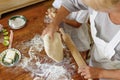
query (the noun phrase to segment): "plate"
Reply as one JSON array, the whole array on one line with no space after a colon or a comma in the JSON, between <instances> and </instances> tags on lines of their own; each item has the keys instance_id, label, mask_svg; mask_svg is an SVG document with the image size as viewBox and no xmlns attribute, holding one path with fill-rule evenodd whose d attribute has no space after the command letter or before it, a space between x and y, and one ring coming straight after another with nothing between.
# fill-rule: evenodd
<instances>
[{"instance_id":1,"label":"plate","mask_svg":"<svg viewBox=\"0 0 120 80\"><path fill-rule=\"evenodd\" d=\"M22 15L14 15L16 16L12 16L8 21L9 26L13 29L19 29L24 27L27 21L25 17Z\"/></svg>"},{"instance_id":2,"label":"plate","mask_svg":"<svg viewBox=\"0 0 120 80\"><path fill-rule=\"evenodd\" d=\"M9 48L11 49L7 49L3 51L0 55L0 62L3 66L10 67L14 66L20 61L21 57L21 53L19 52L20 51L14 48ZM7 52L10 51L10 50L15 51L15 57L13 61L11 62L13 63L8 63L4 62L4 59Z\"/></svg>"}]
</instances>

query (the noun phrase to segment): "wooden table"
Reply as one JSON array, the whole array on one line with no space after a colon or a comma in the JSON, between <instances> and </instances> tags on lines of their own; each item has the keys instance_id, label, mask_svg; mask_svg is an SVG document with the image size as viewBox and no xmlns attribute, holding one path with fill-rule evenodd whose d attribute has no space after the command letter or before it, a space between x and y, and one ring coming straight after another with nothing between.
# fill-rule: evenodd
<instances>
[{"instance_id":1,"label":"wooden table","mask_svg":"<svg viewBox=\"0 0 120 80\"><path fill-rule=\"evenodd\" d=\"M10 27L8 25L8 20L11 16L16 15L24 15L27 19L27 23L25 27L21 29L17 30L12 30L14 31L14 35L13 46L15 48L17 44L23 42L21 41L26 41L31 39L35 34L41 34L43 29L44 29L44 25L43 21L46 10L51 6L52 1L49 0L49 1L44 2L35 4L31 6L26 7L12 12L5 14L2 16L2 19L0 19L0 25L1 23L4 27L5 28L8 30L10 30ZM0 80L33 80L32 76L31 78L31 74L30 72L26 72L26 71L20 68L16 67L14 67L8 68L1 65L0 66ZM0 45L0 52L1 52L6 49L8 48L6 47L1 44ZM81 76L75 75L74 77L75 79L73 80L83 80L83 78L79 77Z\"/></svg>"},{"instance_id":2,"label":"wooden table","mask_svg":"<svg viewBox=\"0 0 120 80\"><path fill-rule=\"evenodd\" d=\"M0 7L0 16L3 14L17 9L22 8L26 6L34 4L39 2L46 1L44 0L1 0Z\"/></svg>"}]
</instances>

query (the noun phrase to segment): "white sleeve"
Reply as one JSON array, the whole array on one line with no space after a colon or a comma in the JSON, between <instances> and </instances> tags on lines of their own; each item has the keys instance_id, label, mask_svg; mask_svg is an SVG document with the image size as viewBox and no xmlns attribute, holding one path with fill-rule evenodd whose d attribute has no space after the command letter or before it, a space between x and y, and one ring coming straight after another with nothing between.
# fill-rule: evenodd
<instances>
[{"instance_id":1,"label":"white sleeve","mask_svg":"<svg viewBox=\"0 0 120 80\"><path fill-rule=\"evenodd\" d=\"M75 20L80 23L87 23L89 17L89 13L88 10L82 10L78 11L78 12L76 16Z\"/></svg>"},{"instance_id":2,"label":"white sleeve","mask_svg":"<svg viewBox=\"0 0 120 80\"><path fill-rule=\"evenodd\" d=\"M73 12L81 10L88 10L88 6L85 5L82 0L63 0L62 2L62 6L66 8L69 12Z\"/></svg>"},{"instance_id":3,"label":"white sleeve","mask_svg":"<svg viewBox=\"0 0 120 80\"><path fill-rule=\"evenodd\" d=\"M59 9L60 8L62 4L62 0L54 0L54 2L52 4L53 7L57 9Z\"/></svg>"}]
</instances>

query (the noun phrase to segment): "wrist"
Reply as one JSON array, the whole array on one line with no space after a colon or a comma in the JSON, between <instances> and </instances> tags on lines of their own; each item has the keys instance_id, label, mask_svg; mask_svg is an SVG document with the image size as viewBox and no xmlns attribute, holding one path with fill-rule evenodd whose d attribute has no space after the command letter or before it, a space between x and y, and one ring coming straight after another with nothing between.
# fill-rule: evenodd
<instances>
[{"instance_id":1,"label":"wrist","mask_svg":"<svg viewBox=\"0 0 120 80\"><path fill-rule=\"evenodd\" d=\"M53 22L51 23L53 28L54 28L55 31L58 31L59 27L55 22Z\"/></svg>"},{"instance_id":2,"label":"wrist","mask_svg":"<svg viewBox=\"0 0 120 80\"><path fill-rule=\"evenodd\" d=\"M111 76L111 71L112 70L102 69L99 76L101 78L110 78L113 74Z\"/></svg>"},{"instance_id":3,"label":"wrist","mask_svg":"<svg viewBox=\"0 0 120 80\"><path fill-rule=\"evenodd\" d=\"M106 74L107 74L107 70L103 69L101 69L99 76L99 78L105 78Z\"/></svg>"}]
</instances>

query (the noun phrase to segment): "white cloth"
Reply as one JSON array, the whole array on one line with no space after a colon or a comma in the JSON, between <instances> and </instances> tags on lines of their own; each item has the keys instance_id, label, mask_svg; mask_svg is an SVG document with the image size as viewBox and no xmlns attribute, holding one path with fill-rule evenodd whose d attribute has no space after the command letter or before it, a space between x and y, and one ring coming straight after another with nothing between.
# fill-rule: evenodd
<instances>
[{"instance_id":1,"label":"white cloth","mask_svg":"<svg viewBox=\"0 0 120 80\"><path fill-rule=\"evenodd\" d=\"M116 24L112 22L109 16L109 13L103 12L101 12L99 11L96 18L95 19L95 26L97 30L97 36L107 42L111 41L111 40L114 36L114 35L118 34L117 33L120 29L120 24ZM62 5L63 6L69 11L71 12L75 11L84 10L89 10L89 7L87 6L83 3L82 2L81 0L63 0ZM115 53L116 52L114 56L113 55L112 60L119 60L120 62L120 44L119 42L115 49ZM93 11L91 10L88 12L90 13Z\"/></svg>"},{"instance_id":2,"label":"white cloth","mask_svg":"<svg viewBox=\"0 0 120 80\"><path fill-rule=\"evenodd\" d=\"M62 4L62 0L54 0L54 2L52 4L53 7L57 9L59 9L60 8Z\"/></svg>"},{"instance_id":3,"label":"white cloth","mask_svg":"<svg viewBox=\"0 0 120 80\"><path fill-rule=\"evenodd\" d=\"M78 28L74 28L74 26L69 25L65 23L64 23L63 27L64 31L70 35L78 50L81 51L85 51L90 49L90 42L91 44L90 37L88 31L88 22L87 24L88 18L88 11L84 10L76 12L73 12L67 16L67 19L74 20L75 20L80 23L82 23L82 25Z\"/></svg>"},{"instance_id":4,"label":"white cloth","mask_svg":"<svg viewBox=\"0 0 120 80\"><path fill-rule=\"evenodd\" d=\"M76 46L79 51L85 51L90 49L90 42L91 44L90 37L88 31L88 23L87 23L89 15L87 14L89 14L87 10L80 10L82 11L73 12L69 14L66 18L71 20L75 20L80 23L82 23L82 24L79 28L75 28L72 26L65 23L63 23L63 26L62 26L65 32L69 34L71 37ZM59 9L61 5L63 0L54 0L53 5L52 3L53 7L54 7L58 9Z\"/></svg>"},{"instance_id":5,"label":"white cloth","mask_svg":"<svg viewBox=\"0 0 120 80\"><path fill-rule=\"evenodd\" d=\"M95 67L98 67L108 69L120 69L120 41L117 45L115 43L114 47L116 45L116 49L115 47L114 50L113 50L112 44L109 44L108 50L107 47L105 47L105 45L107 46L106 44L110 42L120 29L120 24L114 24L110 19L108 15L108 13L102 12L98 12L97 17L94 18L96 18L95 21L93 18L94 16L90 18L94 20L90 20L92 21L90 22L95 25L91 27L92 30L92 28L98 33L95 35L95 32L93 30L91 32L93 33L94 32L94 36L92 33L93 37L95 36L96 38L96 39L94 38L95 43L96 42L95 44L93 47L92 51L91 52L92 56L91 54L91 65ZM83 3L82 4L82 0L64 0L63 4L62 4L68 11L73 12L71 11L85 10L89 10L89 7L87 6ZM110 52L110 53L109 52L110 56L107 54L106 54L107 52L106 51ZM99 41L97 41L96 43L97 38L98 39L102 39ZM92 9L91 11L88 12L91 13L92 13ZM116 52L114 55L114 51L115 49L115 51ZM114 42L118 42L115 40L115 41L113 40ZM111 49L110 47L109 49L110 45L112 47ZM110 55L111 51L113 52L112 54L111 53ZM112 59L110 59L111 57L112 56ZM112 79L107 79L110 80ZM118 40L120 40L119 38ZM103 53L104 52L106 53Z\"/></svg>"},{"instance_id":6,"label":"white cloth","mask_svg":"<svg viewBox=\"0 0 120 80\"><path fill-rule=\"evenodd\" d=\"M85 23L80 26L80 28L74 28L71 26L64 23L64 24L63 28L65 32L69 34L76 46L79 51L85 51L90 49L90 43L91 43L89 34L88 33L88 25L89 24Z\"/></svg>"},{"instance_id":7,"label":"white cloth","mask_svg":"<svg viewBox=\"0 0 120 80\"><path fill-rule=\"evenodd\" d=\"M97 13L96 11L92 11L94 12L90 15L91 29L92 36L95 44L93 48L94 48L94 51L91 51L92 56L91 57L90 65L98 67L102 68L100 67L107 69L119 69L120 67L120 61L114 60L116 61L111 61L111 58L115 53L114 49L120 41L120 37L119 34L120 36L120 31L118 31L118 32L110 42L106 42L98 37L96 36L97 32L94 21L96 17Z\"/></svg>"}]
</instances>

